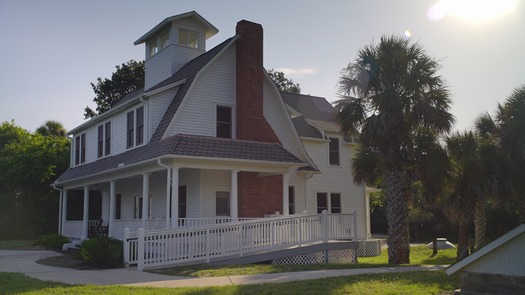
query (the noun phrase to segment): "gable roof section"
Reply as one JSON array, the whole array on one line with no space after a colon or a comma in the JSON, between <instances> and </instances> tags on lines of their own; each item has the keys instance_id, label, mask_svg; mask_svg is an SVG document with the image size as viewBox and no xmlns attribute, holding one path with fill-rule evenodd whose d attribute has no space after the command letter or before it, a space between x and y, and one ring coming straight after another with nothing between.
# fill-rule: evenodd
<instances>
[{"instance_id":1,"label":"gable roof section","mask_svg":"<svg viewBox=\"0 0 525 295\"><path fill-rule=\"evenodd\" d=\"M481 259L486 255L497 249L512 240L521 235L525 235L525 223L520 225L509 232L485 246L480 249L469 256L458 262L449 267L445 270L448 275L450 275L456 272Z\"/></svg>"},{"instance_id":2,"label":"gable roof section","mask_svg":"<svg viewBox=\"0 0 525 295\"><path fill-rule=\"evenodd\" d=\"M87 176L94 175L119 169L130 165L149 160L153 160L162 156L180 156L245 160L270 162L303 164L303 162L288 151L276 143L266 143L250 141L200 136L178 134L173 136L163 139L158 142L148 144L111 157L104 158L94 162L68 169L55 182L60 183L82 178Z\"/></svg>"},{"instance_id":3,"label":"gable roof section","mask_svg":"<svg viewBox=\"0 0 525 295\"><path fill-rule=\"evenodd\" d=\"M321 133L315 128L309 124L308 123L304 118L304 116L297 116L299 117L292 118L292 122L299 135L299 136L312 138L323 139L323 137Z\"/></svg>"},{"instance_id":4,"label":"gable roof section","mask_svg":"<svg viewBox=\"0 0 525 295\"><path fill-rule=\"evenodd\" d=\"M148 89L149 92L181 80L186 79L186 81L179 89L177 93L167 109L157 128L153 134L150 142L160 141L185 96L198 72L205 66L235 38L231 37L207 52L189 62L185 65L171 77Z\"/></svg>"}]
</instances>

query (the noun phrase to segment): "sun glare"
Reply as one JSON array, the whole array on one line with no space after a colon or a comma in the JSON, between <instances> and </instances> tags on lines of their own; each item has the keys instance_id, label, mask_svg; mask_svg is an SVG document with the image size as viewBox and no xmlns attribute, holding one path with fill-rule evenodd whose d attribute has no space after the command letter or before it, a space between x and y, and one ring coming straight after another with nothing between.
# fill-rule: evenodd
<instances>
[{"instance_id":1,"label":"sun glare","mask_svg":"<svg viewBox=\"0 0 525 295\"><path fill-rule=\"evenodd\" d=\"M518 3L518 0L440 0L439 2L431 7L428 12L428 17L432 20L437 21L446 16L450 16L458 18L471 23L480 23L492 20L510 13L515 9Z\"/></svg>"}]
</instances>

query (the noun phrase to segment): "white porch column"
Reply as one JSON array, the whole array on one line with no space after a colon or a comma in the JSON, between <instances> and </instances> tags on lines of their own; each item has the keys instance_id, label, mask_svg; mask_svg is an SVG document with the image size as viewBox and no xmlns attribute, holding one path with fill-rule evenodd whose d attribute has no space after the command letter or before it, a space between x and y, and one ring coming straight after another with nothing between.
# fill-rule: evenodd
<instances>
[{"instance_id":1,"label":"white porch column","mask_svg":"<svg viewBox=\"0 0 525 295\"><path fill-rule=\"evenodd\" d=\"M177 228L178 226L178 221L179 215L178 217L179 197L179 169L180 168L176 167L172 169L172 179L171 186L172 190L171 199L171 228Z\"/></svg>"},{"instance_id":2,"label":"white porch column","mask_svg":"<svg viewBox=\"0 0 525 295\"><path fill-rule=\"evenodd\" d=\"M145 230L149 229L146 226L146 222L149 217L148 215L149 211L149 178L150 174L149 173L145 173L144 175L143 173L143 189L142 198L143 196L142 203L142 226Z\"/></svg>"},{"instance_id":3,"label":"white porch column","mask_svg":"<svg viewBox=\"0 0 525 295\"><path fill-rule=\"evenodd\" d=\"M170 206L171 192L171 174L172 169L167 169L166 191L166 218L166 228L171 228L170 214L171 210Z\"/></svg>"},{"instance_id":4,"label":"white porch column","mask_svg":"<svg viewBox=\"0 0 525 295\"><path fill-rule=\"evenodd\" d=\"M61 221L61 230L60 232L63 236L64 232L64 226L67 220L67 195L68 191L64 189L63 191L62 198L63 198L62 205L62 209L61 214L62 212Z\"/></svg>"},{"instance_id":5,"label":"white porch column","mask_svg":"<svg viewBox=\"0 0 525 295\"><path fill-rule=\"evenodd\" d=\"M230 215L232 219L232 221L238 221L238 170L232 170L231 173L231 179L230 200Z\"/></svg>"},{"instance_id":6,"label":"white porch column","mask_svg":"<svg viewBox=\"0 0 525 295\"><path fill-rule=\"evenodd\" d=\"M88 225L89 217L89 186L85 184L84 189L83 209L83 219L82 234L82 238L83 240L88 238L88 229L89 223Z\"/></svg>"},{"instance_id":7,"label":"white porch column","mask_svg":"<svg viewBox=\"0 0 525 295\"><path fill-rule=\"evenodd\" d=\"M287 216L288 214L289 216L289 173L284 173L283 176L283 215Z\"/></svg>"},{"instance_id":8,"label":"white porch column","mask_svg":"<svg viewBox=\"0 0 525 295\"><path fill-rule=\"evenodd\" d=\"M114 224L113 222L115 218L116 202L116 181L111 179L110 184L110 193L109 210L108 231L108 236L113 238L114 234Z\"/></svg>"}]
</instances>

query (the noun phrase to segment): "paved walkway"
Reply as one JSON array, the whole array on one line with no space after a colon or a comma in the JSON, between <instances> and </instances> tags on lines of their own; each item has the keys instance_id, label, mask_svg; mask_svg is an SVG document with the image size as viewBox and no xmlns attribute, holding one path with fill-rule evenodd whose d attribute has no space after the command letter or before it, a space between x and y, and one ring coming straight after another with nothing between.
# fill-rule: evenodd
<instances>
[{"instance_id":1,"label":"paved walkway","mask_svg":"<svg viewBox=\"0 0 525 295\"><path fill-rule=\"evenodd\" d=\"M0 250L0 272L19 272L34 278L46 281L53 281L72 284L117 285L147 286L156 287L196 287L253 284L274 283L294 281L363 274L399 272L444 270L447 266L425 266L391 267L358 269L324 270L267 274L200 278L194 278L170 276L137 271L135 267L127 268L100 270L79 270L41 265L34 262L40 259L62 254L52 251L8 250Z\"/></svg>"}]
</instances>

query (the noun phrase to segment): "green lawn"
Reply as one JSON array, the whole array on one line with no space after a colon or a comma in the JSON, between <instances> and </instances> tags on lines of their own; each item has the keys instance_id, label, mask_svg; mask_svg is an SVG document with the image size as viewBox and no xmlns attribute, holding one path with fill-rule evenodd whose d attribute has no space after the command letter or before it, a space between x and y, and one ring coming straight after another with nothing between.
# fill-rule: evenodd
<instances>
[{"instance_id":1,"label":"green lawn","mask_svg":"<svg viewBox=\"0 0 525 295\"><path fill-rule=\"evenodd\" d=\"M34 247L32 243L35 241L31 240L0 240L0 250L29 250L34 249Z\"/></svg>"},{"instance_id":2,"label":"green lawn","mask_svg":"<svg viewBox=\"0 0 525 295\"><path fill-rule=\"evenodd\" d=\"M91 294L95 295L104 294L234 294L267 294L271 295L288 294L306 295L311 294L441 294L451 294L460 285L458 276L447 276L442 270L434 272L417 272L362 275L302 281L274 284L225 286L220 287L186 288L157 288L114 286L71 286L63 284L44 282L19 274L11 273L0 273L1 294Z\"/></svg>"},{"instance_id":3,"label":"green lawn","mask_svg":"<svg viewBox=\"0 0 525 295\"><path fill-rule=\"evenodd\" d=\"M302 265L283 265L259 264L220 266L199 265L189 266L177 267L155 271L151 272L166 274L167 275L201 277L222 276L242 275L272 273L289 272L311 270L332 269L368 268L388 266L388 260L387 251L383 249L382 254L376 257L360 257L357 264L324 264ZM411 248L410 260L411 258L411 265L443 265L454 264L456 257L456 249L440 250L436 256L431 258L432 250L428 249L424 246L415 246Z\"/></svg>"}]
</instances>

